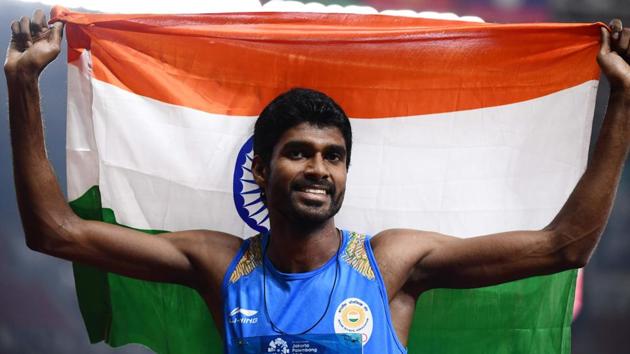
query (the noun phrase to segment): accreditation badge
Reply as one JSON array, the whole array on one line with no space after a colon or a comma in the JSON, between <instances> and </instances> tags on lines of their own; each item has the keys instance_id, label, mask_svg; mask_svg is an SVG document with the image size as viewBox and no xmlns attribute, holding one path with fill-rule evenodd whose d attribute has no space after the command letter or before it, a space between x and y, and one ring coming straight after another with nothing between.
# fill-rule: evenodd
<instances>
[{"instance_id":1,"label":"accreditation badge","mask_svg":"<svg viewBox=\"0 0 630 354\"><path fill-rule=\"evenodd\" d=\"M231 345L228 352L235 354L259 354L263 353L276 354L308 354L312 353L323 354L362 354L363 350L362 339L360 334L351 333L345 334L320 334L286 335L264 336L241 338Z\"/></svg>"}]
</instances>

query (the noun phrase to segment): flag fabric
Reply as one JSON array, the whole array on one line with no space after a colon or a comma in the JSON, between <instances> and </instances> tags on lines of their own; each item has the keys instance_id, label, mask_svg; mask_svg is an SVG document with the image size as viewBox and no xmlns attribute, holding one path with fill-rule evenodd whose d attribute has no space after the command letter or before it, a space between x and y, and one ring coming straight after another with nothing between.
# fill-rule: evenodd
<instances>
[{"instance_id":1,"label":"flag fabric","mask_svg":"<svg viewBox=\"0 0 630 354\"><path fill-rule=\"evenodd\" d=\"M201 15L117 15L76 13L56 7L55 17L66 22L68 46L68 131L67 138L68 192L72 207L81 217L114 223L152 233L190 229L214 229L247 238L268 228L267 214L251 179L252 133L256 116L271 99L294 86L322 90L338 102L350 116L355 143L344 205L335 220L338 227L371 234L392 227L414 228L465 237L509 230L542 228L556 215L585 169L599 73L595 60L601 24L492 24L372 15L297 13L240 13ZM575 283L575 270L474 290L433 290L420 296L409 338L409 353L570 353L570 329ZM221 353L221 342L205 304L195 291L180 286L135 280L75 263L75 277L80 306L91 341L117 346L136 341L160 353Z\"/></svg>"}]
</instances>

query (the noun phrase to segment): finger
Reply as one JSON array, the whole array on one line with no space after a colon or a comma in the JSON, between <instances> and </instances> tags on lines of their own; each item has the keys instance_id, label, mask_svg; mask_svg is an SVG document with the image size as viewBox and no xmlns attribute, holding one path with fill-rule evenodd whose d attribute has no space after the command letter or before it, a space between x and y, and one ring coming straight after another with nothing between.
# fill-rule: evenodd
<instances>
[{"instance_id":1,"label":"finger","mask_svg":"<svg viewBox=\"0 0 630 354\"><path fill-rule=\"evenodd\" d=\"M19 31L19 22L17 21L13 21L11 24L12 37L14 38L18 35Z\"/></svg>"},{"instance_id":2,"label":"finger","mask_svg":"<svg viewBox=\"0 0 630 354\"><path fill-rule=\"evenodd\" d=\"M33 14L32 18L31 19L31 32L34 37L39 35L43 30L47 29L46 19L46 15L45 14L41 9L37 9Z\"/></svg>"},{"instance_id":3,"label":"finger","mask_svg":"<svg viewBox=\"0 0 630 354\"><path fill-rule=\"evenodd\" d=\"M53 23L51 29L50 41L56 43L60 43L63 36L63 33L64 23L59 21Z\"/></svg>"},{"instance_id":4,"label":"finger","mask_svg":"<svg viewBox=\"0 0 630 354\"><path fill-rule=\"evenodd\" d=\"M623 29L622 31L611 34L611 40L610 44L612 50L621 55L627 55L628 46L630 45L630 29ZM617 34L617 38L614 37L614 34Z\"/></svg>"},{"instance_id":5,"label":"finger","mask_svg":"<svg viewBox=\"0 0 630 354\"><path fill-rule=\"evenodd\" d=\"M19 29L18 38L27 42L31 42L32 40L30 29L30 20L28 17L24 16L20 19L19 24Z\"/></svg>"},{"instance_id":6,"label":"finger","mask_svg":"<svg viewBox=\"0 0 630 354\"><path fill-rule=\"evenodd\" d=\"M12 34L10 44L10 48L15 49L19 48L18 47L17 44L17 35L19 32L19 25L18 21L13 21L11 24L11 30Z\"/></svg>"},{"instance_id":7,"label":"finger","mask_svg":"<svg viewBox=\"0 0 630 354\"><path fill-rule=\"evenodd\" d=\"M623 55L627 58L630 53L630 28L624 28L622 32L617 44L619 48L619 53Z\"/></svg>"},{"instance_id":8,"label":"finger","mask_svg":"<svg viewBox=\"0 0 630 354\"><path fill-rule=\"evenodd\" d=\"M613 40L617 40L619 38L619 34L623 29L623 25L621 20L617 18L610 21L609 26L611 28Z\"/></svg>"}]
</instances>

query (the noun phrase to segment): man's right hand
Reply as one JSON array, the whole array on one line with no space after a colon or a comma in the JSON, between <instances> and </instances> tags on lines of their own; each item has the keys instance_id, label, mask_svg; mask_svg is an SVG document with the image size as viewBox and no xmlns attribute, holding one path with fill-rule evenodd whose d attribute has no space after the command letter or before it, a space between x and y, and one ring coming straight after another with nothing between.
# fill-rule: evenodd
<instances>
[{"instance_id":1,"label":"man's right hand","mask_svg":"<svg viewBox=\"0 0 630 354\"><path fill-rule=\"evenodd\" d=\"M45 14L42 10L36 10L33 15L32 19L25 16L11 24L12 36L7 53L4 68L7 79L22 75L37 77L46 66L56 58L60 51L63 28L63 22L55 22L52 26L48 26Z\"/></svg>"},{"instance_id":2,"label":"man's right hand","mask_svg":"<svg viewBox=\"0 0 630 354\"><path fill-rule=\"evenodd\" d=\"M81 220L68 205L46 154L38 83L37 79L42 70L59 55L63 24L59 22L50 27L46 23L46 16L38 9L30 20L27 16L11 24L13 32L4 67L8 84L9 108L15 189L27 246L33 250L135 278L156 281L177 283L197 289L207 302L217 323L221 324L221 287L226 270L241 246L242 240L235 236L219 232L203 230L183 231L151 235L133 229L97 221Z\"/></svg>"}]
</instances>

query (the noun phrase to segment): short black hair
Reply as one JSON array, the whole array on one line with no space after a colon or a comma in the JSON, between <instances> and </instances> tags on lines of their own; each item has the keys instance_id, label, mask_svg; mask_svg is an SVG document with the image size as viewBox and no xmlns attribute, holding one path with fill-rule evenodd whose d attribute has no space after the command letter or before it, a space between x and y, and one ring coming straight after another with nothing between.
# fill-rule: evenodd
<instances>
[{"instance_id":1,"label":"short black hair","mask_svg":"<svg viewBox=\"0 0 630 354\"><path fill-rule=\"evenodd\" d=\"M285 131L302 123L307 122L318 127L338 127L344 139L347 152L346 157L346 166L350 166L350 161L352 142L352 134L349 119L340 106L331 98L325 94L315 90L303 88L294 88L273 99L263 110L255 123L253 148L254 154L260 156L265 164L269 164L273 149L280 138Z\"/></svg>"}]
</instances>

